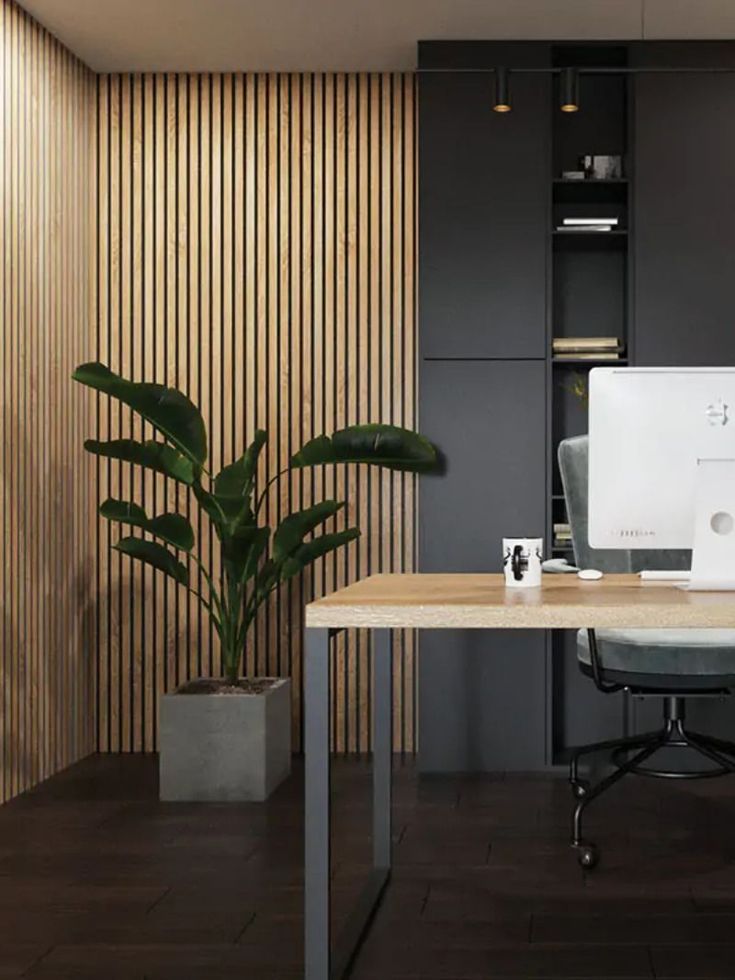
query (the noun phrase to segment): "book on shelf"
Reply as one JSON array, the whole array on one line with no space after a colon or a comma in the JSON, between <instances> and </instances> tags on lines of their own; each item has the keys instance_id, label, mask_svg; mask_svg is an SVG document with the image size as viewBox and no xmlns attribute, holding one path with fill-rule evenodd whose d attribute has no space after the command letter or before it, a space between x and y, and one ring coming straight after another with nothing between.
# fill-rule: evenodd
<instances>
[{"instance_id":1,"label":"book on shelf","mask_svg":"<svg viewBox=\"0 0 735 980\"><path fill-rule=\"evenodd\" d=\"M560 354L555 353L554 358L558 361L574 361L583 360L606 361L619 361L621 358L620 352L609 352L603 351L599 352L579 351Z\"/></svg>"},{"instance_id":2,"label":"book on shelf","mask_svg":"<svg viewBox=\"0 0 735 980\"><path fill-rule=\"evenodd\" d=\"M613 230L613 226L606 224L588 224L584 225L576 225L572 226L566 225L557 225L555 231L565 233L592 233L609 232Z\"/></svg>"},{"instance_id":3,"label":"book on shelf","mask_svg":"<svg viewBox=\"0 0 735 980\"><path fill-rule=\"evenodd\" d=\"M555 356L564 356L577 357L584 355L592 357L604 355L609 358L616 358L624 351L624 346L618 337L555 337L552 341L552 351Z\"/></svg>"},{"instance_id":4,"label":"book on shelf","mask_svg":"<svg viewBox=\"0 0 735 980\"><path fill-rule=\"evenodd\" d=\"M568 217L563 219L562 224L565 227L580 227L602 225L618 226L620 220L616 217Z\"/></svg>"},{"instance_id":5,"label":"book on shelf","mask_svg":"<svg viewBox=\"0 0 735 980\"><path fill-rule=\"evenodd\" d=\"M620 338L616 337L602 336L586 336L582 337L574 336L570 337L562 336L553 337L553 343L556 348L561 350L565 348L574 350L583 349L619 349L621 345Z\"/></svg>"},{"instance_id":6,"label":"book on shelf","mask_svg":"<svg viewBox=\"0 0 735 980\"><path fill-rule=\"evenodd\" d=\"M564 336L558 336L553 338L554 345L560 348L566 347L576 349L581 347L605 349L618 348L620 345L620 338L607 336L572 336L568 337Z\"/></svg>"}]
</instances>

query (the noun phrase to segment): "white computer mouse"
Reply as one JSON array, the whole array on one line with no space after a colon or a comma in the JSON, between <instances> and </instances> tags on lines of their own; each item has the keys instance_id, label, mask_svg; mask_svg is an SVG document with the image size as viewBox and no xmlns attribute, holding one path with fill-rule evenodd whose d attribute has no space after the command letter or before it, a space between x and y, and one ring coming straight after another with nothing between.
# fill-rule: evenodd
<instances>
[{"instance_id":1,"label":"white computer mouse","mask_svg":"<svg viewBox=\"0 0 735 980\"><path fill-rule=\"evenodd\" d=\"M578 578L585 580L598 580L602 578L604 574L600 571L595 569L582 569L577 572Z\"/></svg>"}]
</instances>

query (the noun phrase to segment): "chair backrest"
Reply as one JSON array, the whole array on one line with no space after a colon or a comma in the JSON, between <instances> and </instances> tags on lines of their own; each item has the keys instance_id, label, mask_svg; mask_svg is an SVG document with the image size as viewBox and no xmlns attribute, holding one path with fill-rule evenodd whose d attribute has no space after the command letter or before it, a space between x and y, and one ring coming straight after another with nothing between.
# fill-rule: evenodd
<instances>
[{"instance_id":1,"label":"chair backrest","mask_svg":"<svg viewBox=\"0 0 735 980\"><path fill-rule=\"evenodd\" d=\"M592 549L589 544L588 529L588 451L589 439L586 435L566 439L560 442L558 449L558 458L571 532L576 566L583 568L594 568L604 572L635 572L645 569L688 569L691 565L691 551L677 550L644 550Z\"/></svg>"}]
</instances>

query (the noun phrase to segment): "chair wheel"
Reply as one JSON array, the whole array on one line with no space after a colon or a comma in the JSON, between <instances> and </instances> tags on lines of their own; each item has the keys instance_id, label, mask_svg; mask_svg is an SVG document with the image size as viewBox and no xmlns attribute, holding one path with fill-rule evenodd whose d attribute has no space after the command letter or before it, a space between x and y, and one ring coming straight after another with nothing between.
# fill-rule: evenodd
<instances>
[{"instance_id":1,"label":"chair wheel","mask_svg":"<svg viewBox=\"0 0 735 980\"><path fill-rule=\"evenodd\" d=\"M591 785L585 780L579 780L571 784L574 797L581 800L587 796Z\"/></svg>"},{"instance_id":2,"label":"chair wheel","mask_svg":"<svg viewBox=\"0 0 735 980\"><path fill-rule=\"evenodd\" d=\"M599 852L596 846L592 844L585 844L578 847L577 852L577 859L580 866L584 869L590 870L596 867L599 862Z\"/></svg>"}]
</instances>

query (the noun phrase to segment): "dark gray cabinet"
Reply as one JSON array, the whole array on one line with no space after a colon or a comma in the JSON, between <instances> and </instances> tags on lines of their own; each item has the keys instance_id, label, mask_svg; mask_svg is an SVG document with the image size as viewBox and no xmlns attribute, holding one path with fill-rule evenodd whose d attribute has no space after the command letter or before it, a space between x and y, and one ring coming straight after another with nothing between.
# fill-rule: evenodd
<instances>
[{"instance_id":1,"label":"dark gray cabinet","mask_svg":"<svg viewBox=\"0 0 735 980\"><path fill-rule=\"evenodd\" d=\"M430 361L422 366L420 405L421 430L447 453L446 474L421 480L419 494L420 499L419 552L422 571L465 572L488 572L501 570L500 542L503 536L544 534L546 501L545 430L546 402L544 361L477 361Z\"/></svg>"},{"instance_id":2,"label":"dark gray cabinet","mask_svg":"<svg viewBox=\"0 0 735 980\"><path fill-rule=\"evenodd\" d=\"M635 210L635 245L634 310L636 326L636 364L641 365L727 365L735 363L735 202L735 135L729 121L735 117L735 74L680 73L638 74L635 80L634 194ZM668 60L680 50L680 45L673 50L663 47L656 60ZM717 46L715 63L723 63L726 53Z\"/></svg>"},{"instance_id":3,"label":"dark gray cabinet","mask_svg":"<svg viewBox=\"0 0 735 980\"><path fill-rule=\"evenodd\" d=\"M501 570L501 538L510 535L543 535L546 502L545 422L546 404L544 361L476 361L432 361L423 363L420 396L421 429L449 454L445 475L420 480L419 568L425 572L484 572ZM419 664L420 766L424 771L543 768L546 740L546 634L539 631L426 631L421 635Z\"/></svg>"},{"instance_id":4,"label":"dark gray cabinet","mask_svg":"<svg viewBox=\"0 0 735 980\"><path fill-rule=\"evenodd\" d=\"M450 466L445 476L421 481L419 519L420 571L500 571L500 542L504 535L544 534L551 554L567 554L565 539L552 540L552 525L567 521L555 457L558 440L587 428L578 392L591 361L568 362L552 356L552 336L617 336L625 348L620 362L635 365L735 365L735 141L729 122L735 115L735 73L699 69L735 68L733 42L568 42L422 42L419 46L419 426L444 449ZM573 745L659 724L660 704L601 695L578 670L574 633L424 632L419 655L420 763L423 770L539 769L564 759ZM585 154L622 154L625 164L621 179L582 182L563 177ZM733 704L702 700L689 705L692 723L732 737ZM536 68L580 67L580 112L568 115L558 112L558 80ZM616 233L569 236L554 229L566 216L618 217ZM493 67L510 68L512 113L493 114Z\"/></svg>"},{"instance_id":5,"label":"dark gray cabinet","mask_svg":"<svg viewBox=\"0 0 735 980\"><path fill-rule=\"evenodd\" d=\"M420 297L421 319L420 352L423 357L544 357L546 320L546 233L548 205L550 77L544 74L516 75L512 84L513 111L502 115L492 111L492 76L487 74L421 75L419 107L420 175Z\"/></svg>"}]
</instances>

